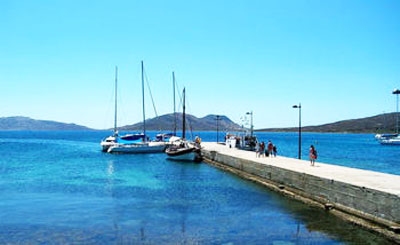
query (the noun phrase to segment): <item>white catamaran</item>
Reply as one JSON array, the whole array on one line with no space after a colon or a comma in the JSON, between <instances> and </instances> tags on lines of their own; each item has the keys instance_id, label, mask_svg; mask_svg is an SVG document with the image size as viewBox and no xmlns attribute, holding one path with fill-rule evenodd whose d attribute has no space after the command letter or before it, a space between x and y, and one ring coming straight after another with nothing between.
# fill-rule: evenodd
<instances>
[{"instance_id":1,"label":"white catamaran","mask_svg":"<svg viewBox=\"0 0 400 245\"><path fill-rule=\"evenodd\" d=\"M154 153L161 152L165 151L166 143L161 141L149 141L146 132L145 115L144 82L144 66L142 60L141 64L142 78L142 99L143 121L143 133L137 134L132 134L121 136L118 135L117 126L117 99L115 101L114 134L106 138L101 142L102 150L109 153ZM116 77L115 84L115 89L117 92L117 79ZM117 98L117 93L115 91L115 98Z\"/></svg>"}]
</instances>

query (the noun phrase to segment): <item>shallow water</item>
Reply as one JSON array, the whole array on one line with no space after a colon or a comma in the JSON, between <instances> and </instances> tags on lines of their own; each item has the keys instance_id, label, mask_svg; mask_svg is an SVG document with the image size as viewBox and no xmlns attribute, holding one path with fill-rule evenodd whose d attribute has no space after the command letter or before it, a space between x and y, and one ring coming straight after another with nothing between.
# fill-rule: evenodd
<instances>
[{"instance_id":1,"label":"shallow water","mask_svg":"<svg viewBox=\"0 0 400 245\"><path fill-rule=\"evenodd\" d=\"M0 244L180 244L391 244L377 235L343 222L326 212L283 197L260 186L205 164L181 163L167 160L163 154L126 155L113 155L100 152L99 140L108 134L104 132L0 132L0 139L0 191ZM202 139L213 139L214 133L201 132ZM283 155L284 151L284 144L279 144ZM324 152L322 143L318 143L319 148ZM324 142L324 135L319 142Z\"/></svg>"}]
</instances>

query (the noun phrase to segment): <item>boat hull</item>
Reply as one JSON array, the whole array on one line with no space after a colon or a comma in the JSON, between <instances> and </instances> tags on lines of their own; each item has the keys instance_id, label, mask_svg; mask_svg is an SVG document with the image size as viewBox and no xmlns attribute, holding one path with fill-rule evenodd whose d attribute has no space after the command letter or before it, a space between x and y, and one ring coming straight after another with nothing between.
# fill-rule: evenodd
<instances>
[{"instance_id":1,"label":"boat hull","mask_svg":"<svg viewBox=\"0 0 400 245\"><path fill-rule=\"evenodd\" d=\"M160 153L165 151L166 145L164 142L148 142L150 143L130 144L116 144L112 146L109 147L107 151L109 153L130 153L134 154L145 153Z\"/></svg>"},{"instance_id":2,"label":"boat hull","mask_svg":"<svg viewBox=\"0 0 400 245\"><path fill-rule=\"evenodd\" d=\"M382 139L378 142L380 142L380 144L387 145L400 145L400 138L395 138L397 139Z\"/></svg>"},{"instance_id":3,"label":"boat hull","mask_svg":"<svg viewBox=\"0 0 400 245\"><path fill-rule=\"evenodd\" d=\"M109 136L105 138L104 138L101 142L100 144L103 152L108 152L109 148L116 145L117 143L116 144L117 138L119 136Z\"/></svg>"},{"instance_id":4,"label":"boat hull","mask_svg":"<svg viewBox=\"0 0 400 245\"><path fill-rule=\"evenodd\" d=\"M166 150L167 158L171 160L184 161L194 161L198 162L201 161L201 154L199 149L192 147L194 148L184 148L172 149L168 149Z\"/></svg>"},{"instance_id":5,"label":"boat hull","mask_svg":"<svg viewBox=\"0 0 400 245\"><path fill-rule=\"evenodd\" d=\"M383 135L378 135L374 137L379 141L380 144L387 145L400 145L400 135L396 134L387 134Z\"/></svg>"}]
</instances>

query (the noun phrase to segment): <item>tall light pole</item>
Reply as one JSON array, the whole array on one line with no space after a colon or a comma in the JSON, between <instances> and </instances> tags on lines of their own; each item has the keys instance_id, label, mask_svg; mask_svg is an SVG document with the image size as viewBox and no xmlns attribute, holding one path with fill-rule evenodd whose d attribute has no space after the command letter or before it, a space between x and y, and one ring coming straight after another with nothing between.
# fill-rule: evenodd
<instances>
[{"instance_id":1,"label":"tall light pole","mask_svg":"<svg viewBox=\"0 0 400 245\"><path fill-rule=\"evenodd\" d=\"M299 134L298 139L298 159L301 159L301 103L298 104L300 105L293 105L293 108L295 108L299 109L299 126L298 130Z\"/></svg>"},{"instance_id":2,"label":"tall light pole","mask_svg":"<svg viewBox=\"0 0 400 245\"><path fill-rule=\"evenodd\" d=\"M250 133L251 138L253 135L253 111L250 112L247 112L246 115L250 115L251 117L251 121L250 130L251 130Z\"/></svg>"},{"instance_id":3,"label":"tall light pole","mask_svg":"<svg viewBox=\"0 0 400 245\"><path fill-rule=\"evenodd\" d=\"M219 141L219 121L222 119L220 115L216 115L215 121L216 119L217 123L217 144Z\"/></svg>"},{"instance_id":4,"label":"tall light pole","mask_svg":"<svg viewBox=\"0 0 400 245\"><path fill-rule=\"evenodd\" d=\"M398 115L399 109L399 97L400 91L399 89L395 89L392 93L393 94L395 94L397 98L396 99L396 114L397 118L396 123L396 133L399 134L399 113Z\"/></svg>"}]
</instances>

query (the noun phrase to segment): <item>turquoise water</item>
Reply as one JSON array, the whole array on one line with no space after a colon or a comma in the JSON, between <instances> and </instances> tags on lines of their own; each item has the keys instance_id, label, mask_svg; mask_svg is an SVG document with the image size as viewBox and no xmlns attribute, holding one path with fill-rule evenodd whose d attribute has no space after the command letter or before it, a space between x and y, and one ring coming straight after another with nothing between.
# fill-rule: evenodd
<instances>
[{"instance_id":1,"label":"turquoise water","mask_svg":"<svg viewBox=\"0 0 400 245\"><path fill-rule=\"evenodd\" d=\"M283 197L258 185L212 167L206 164L183 163L168 161L163 154L127 155L113 155L100 152L99 140L109 132L0 132L0 240L0 244L186 244L391 244L376 235L343 222L326 212ZM315 141L321 160L341 159L340 154L355 156L345 151L355 142L357 148L361 148L359 135L330 135L312 134L305 136L305 141ZM260 139L272 139L278 146L278 154L297 157L297 139L294 134L265 134L259 135ZM399 148L381 146L362 135L367 145L371 144L372 148L390 149L398 152ZM215 132L198 132L204 141L215 141ZM346 142L346 150L337 151L337 142ZM339 164L346 165L349 160L345 156ZM382 161L381 166L390 166L390 162ZM399 173L394 165L389 171ZM359 160L356 164L370 165L367 160L365 164ZM360 157L367 159L361 152Z\"/></svg>"}]
</instances>

